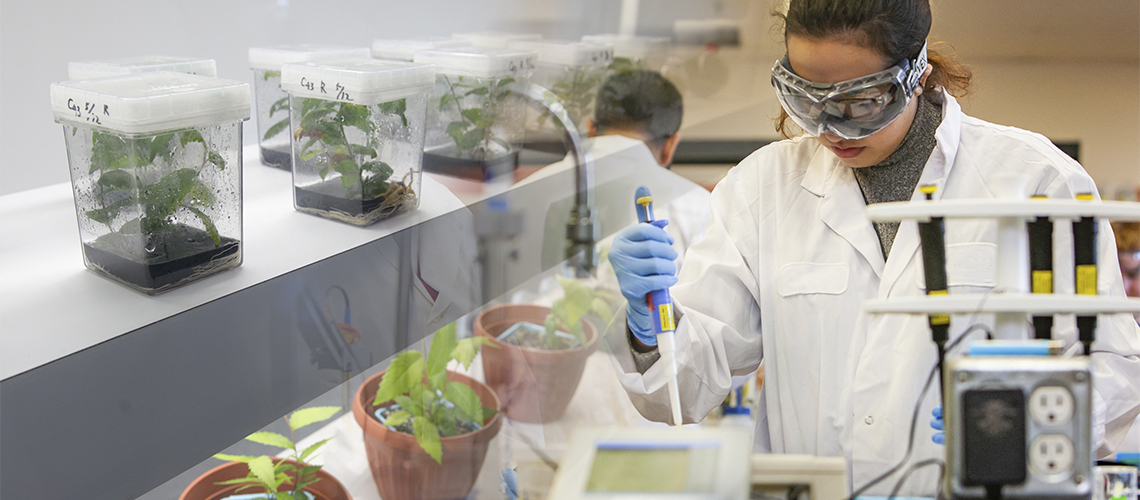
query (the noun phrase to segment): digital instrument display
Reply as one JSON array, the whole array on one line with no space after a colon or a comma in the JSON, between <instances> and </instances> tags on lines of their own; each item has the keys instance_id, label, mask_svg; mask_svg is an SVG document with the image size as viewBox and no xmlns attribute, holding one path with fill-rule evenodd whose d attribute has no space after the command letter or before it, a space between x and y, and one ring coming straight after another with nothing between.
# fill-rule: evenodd
<instances>
[{"instance_id":1,"label":"digital instrument display","mask_svg":"<svg viewBox=\"0 0 1140 500\"><path fill-rule=\"evenodd\" d=\"M721 443L715 440L701 440L660 442L605 440L598 442L588 481L585 490L589 492L615 492L698 493L713 492Z\"/></svg>"}]
</instances>

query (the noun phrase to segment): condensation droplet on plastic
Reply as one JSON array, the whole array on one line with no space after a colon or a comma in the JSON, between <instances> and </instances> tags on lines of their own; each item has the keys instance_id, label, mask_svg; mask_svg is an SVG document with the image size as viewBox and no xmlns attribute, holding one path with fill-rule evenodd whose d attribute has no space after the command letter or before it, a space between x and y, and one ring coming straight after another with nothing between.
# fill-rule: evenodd
<instances>
[{"instance_id":1,"label":"condensation droplet on plastic","mask_svg":"<svg viewBox=\"0 0 1140 500\"><path fill-rule=\"evenodd\" d=\"M146 237L144 250L148 253L154 253L156 249L156 242L154 237L152 234L148 234Z\"/></svg>"}]
</instances>

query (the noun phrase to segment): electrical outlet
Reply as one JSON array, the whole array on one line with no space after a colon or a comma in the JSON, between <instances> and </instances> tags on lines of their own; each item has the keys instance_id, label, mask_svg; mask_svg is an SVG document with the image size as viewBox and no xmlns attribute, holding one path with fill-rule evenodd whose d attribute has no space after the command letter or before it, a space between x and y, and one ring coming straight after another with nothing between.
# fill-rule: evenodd
<instances>
[{"instance_id":1,"label":"electrical outlet","mask_svg":"<svg viewBox=\"0 0 1140 500\"><path fill-rule=\"evenodd\" d=\"M1074 461L1074 449L1072 441L1066 435L1054 434L1039 435L1030 445L1028 461L1030 469L1033 473L1046 478L1065 475L1072 466ZM1060 476L1057 480L1064 479Z\"/></svg>"},{"instance_id":2,"label":"electrical outlet","mask_svg":"<svg viewBox=\"0 0 1140 500\"><path fill-rule=\"evenodd\" d=\"M1028 401L1030 417L1038 424L1045 426L1063 425L1070 422L1074 413L1074 402L1072 394L1067 388L1060 386L1042 386L1034 390Z\"/></svg>"}]
</instances>

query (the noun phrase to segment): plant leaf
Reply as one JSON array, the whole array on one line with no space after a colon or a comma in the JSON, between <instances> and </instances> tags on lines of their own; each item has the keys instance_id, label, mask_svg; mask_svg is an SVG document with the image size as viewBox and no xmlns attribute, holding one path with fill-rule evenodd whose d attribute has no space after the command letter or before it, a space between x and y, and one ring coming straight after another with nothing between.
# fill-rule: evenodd
<instances>
[{"instance_id":1,"label":"plant leaf","mask_svg":"<svg viewBox=\"0 0 1140 500\"><path fill-rule=\"evenodd\" d=\"M268 129L264 135L262 140L268 140L273 137L279 134L286 129L289 125L289 119L288 118L281 120L274 124Z\"/></svg>"},{"instance_id":2,"label":"plant leaf","mask_svg":"<svg viewBox=\"0 0 1140 500\"><path fill-rule=\"evenodd\" d=\"M224 170L226 166L224 158L217 152L213 150L209 150L207 154L207 161L213 164L220 170Z\"/></svg>"},{"instance_id":3,"label":"plant leaf","mask_svg":"<svg viewBox=\"0 0 1140 500\"><path fill-rule=\"evenodd\" d=\"M406 394L416 385L422 383L424 368L424 362L423 355L417 351L405 351L395 358L382 379L373 405L377 405L392 400L399 395Z\"/></svg>"},{"instance_id":4,"label":"plant leaf","mask_svg":"<svg viewBox=\"0 0 1140 500\"><path fill-rule=\"evenodd\" d=\"M275 486L269 491L276 491L277 482L273 464L271 460L268 456L259 456L247 462L251 475L266 486Z\"/></svg>"},{"instance_id":5,"label":"plant leaf","mask_svg":"<svg viewBox=\"0 0 1140 500\"><path fill-rule=\"evenodd\" d=\"M482 345L488 345L495 346L492 342L484 337L480 336L476 336L469 338L460 340L452 352L452 358L456 359L459 363L463 365L465 369L469 368L479 350Z\"/></svg>"},{"instance_id":6,"label":"plant leaf","mask_svg":"<svg viewBox=\"0 0 1140 500\"><path fill-rule=\"evenodd\" d=\"M247 437L246 440L261 444L283 448L293 448L294 444L290 439L278 433L262 431L254 433Z\"/></svg>"},{"instance_id":7,"label":"plant leaf","mask_svg":"<svg viewBox=\"0 0 1140 500\"><path fill-rule=\"evenodd\" d=\"M202 135L196 130L192 129L188 129L180 132L180 142L182 146L185 146L191 142L197 142L205 144L205 141Z\"/></svg>"},{"instance_id":8,"label":"plant leaf","mask_svg":"<svg viewBox=\"0 0 1140 500\"><path fill-rule=\"evenodd\" d=\"M436 375L443 374L446 381L446 368L451 356L457 345L456 335L457 329L454 322L436 331L429 350L426 367L429 379ZM443 389L442 383L437 384L433 382L434 389Z\"/></svg>"},{"instance_id":9,"label":"plant leaf","mask_svg":"<svg viewBox=\"0 0 1140 500\"><path fill-rule=\"evenodd\" d=\"M436 417L433 422L437 427L441 437L448 437L458 435L460 432L456 419L463 415L462 411L455 407L443 408L437 412ZM463 418L467 418L464 414Z\"/></svg>"},{"instance_id":10,"label":"plant leaf","mask_svg":"<svg viewBox=\"0 0 1140 500\"><path fill-rule=\"evenodd\" d=\"M108 187L118 189L132 189L134 178L131 174L122 170L112 170L108 171L104 171L96 182L97 186Z\"/></svg>"},{"instance_id":11,"label":"plant leaf","mask_svg":"<svg viewBox=\"0 0 1140 500\"><path fill-rule=\"evenodd\" d=\"M396 427L404 423L409 419L412 418L412 414L404 410L396 410L389 414L385 421L385 425L393 427Z\"/></svg>"},{"instance_id":12,"label":"plant leaf","mask_svg":"<svg viewBox=\"0 0 1140 500\"><path fill-rule=\"evenodd\" d=\"M425 414L425 408L422 402L423 400L422 396L413 399L413 398L407 395L400 395L394 399L401 408L415 416L420 416Z\"/></svg>"},{"instance_id":13,"label":"plant leaf","mask_svg":"<svg viewBox=\"0 0 1140 500\"><path fill-rule=\"evenodd\" d=\"M462 115L467 119L476 124L483 120L484 113L482 109L477 108L473 108L462 111Z\"/></svg>"},{"instance_id":14,"label":"plant leaf","mask_svg":"<svg viewBox=\"0 0 1140 500\"><path fill-rule=\"evenodd\" d=\"M330 437L326 440L317 442L309 446L309 448L304 449L295 461L303 462L309 458L310 454L315 453L320 449L320 446L323 446L334 438Z\"/></svg>"},{"instance_id":15,"label":"plant leaf","mask_svg":"<svg viewBox=\"0 0 1140 500\"><path fill-rule=\"evenodd\" d=\"M340 411L340 407L332 406L322 406L301 409L293 413L288 419L288 424L293 431L298 430L308 425L326 420L330 418Z\"/></svg>"},{"instance_id":16,"label":"plant leaf","mask_svg":"<svg viewBox=\"0 0 1140 500\"><path fill-rule=\"evenodd\" d=\"M413 421L414 433L417 442L424 451L438 463L441 463L442 452L441 440L438 429L427 417L416 416Z\"/></svg>"},{"instance_id":17,"label":"plant leaf","mask_svg":"<svg viewBox=\"0 0 1140 500\"><path fill-rule=\"evenodd\" d=\"M281 98L273 103L270 108L268 116L271 117L279 111L287 111L289 107L288 96Z\"/></svg>"},{"instance_id":18,"label":"plant leaf","mask_svg":"<svg viewBox=\"0 0 1140 500\"><path fill-rule=\"evenodd\" d=\"M467 416L470 421L477 423L481 425L483 423L482 404L478 394L468 385L458 382L449 382L443 395L446 399L454 404Z\"/></svg>"},{"instance_id":19,"label":"plant leaf","mask_svg":"<svg viewBox=\"0 0 1140 500\"><path fill-rule=\"evenodd\" d=\"M182 206L195 215L203 224L216 248L220 243L220 235L215 225L208 215L197 208L187 205Z\"/></svg>"},{"instance_id":20,"label":"plant leaf","mask_svg":"<svg viewBox=\"0 0 1140 500\"><path fill-rule=\"evenodd\" d=\"M442 111L447 104L453 100L453 95L449 93L443 95L440 100L439 109Z\"/></svg>"},{"instance_id":21,"label":"plant leaf","mask_svg":"<svg viewBox=\"0 0 1140 500\"><path fill-rule=\"evenodd\" d=\"M247 477L237 478L224 481L216 482L215 485L227 485L244 484L248 483L250 485L246 487L255 486L261 483L257 480L258 479L248 476Z\"/></svg>"},{"instance_id":22,"label":"plant leaf","mask_svg":"<svg viewBox=\"0 0 1140 500\"><path fill-rule=\"evenodd\" d=\"M164 176L157 182L144 191L144 195L140 202L144 205L145 215L148 220L143 229L148 232L153 231L157 225L164 223L166 218L173 214L193 188L198 172L192 169L182 168Z\"/></svg>"}]
</instances>

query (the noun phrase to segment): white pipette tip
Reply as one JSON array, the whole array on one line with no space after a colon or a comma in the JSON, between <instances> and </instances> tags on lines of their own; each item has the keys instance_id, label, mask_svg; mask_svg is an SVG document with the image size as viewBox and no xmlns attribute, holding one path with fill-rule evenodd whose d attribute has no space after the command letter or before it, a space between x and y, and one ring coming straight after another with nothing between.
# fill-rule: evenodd
<instances>
[{"instance_id":1,"label":"white pipette tip","mask_svg":"<svg viewBox=\"0 0 1140 500\"><path fill-rule=\"evenodd\" d=\"M665 365L667 380L667 388L672 411L674 426L678 429L682 428L682 418L677 377L677 373L675 351L675 342L674 331L668 331L657 336L658 344L658 349L661 356L661 360Z\"/></svg>"}]
</instances>

